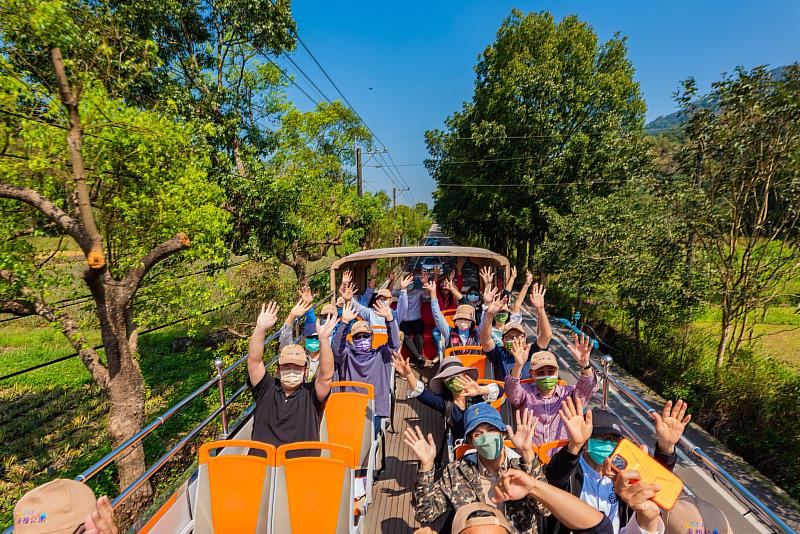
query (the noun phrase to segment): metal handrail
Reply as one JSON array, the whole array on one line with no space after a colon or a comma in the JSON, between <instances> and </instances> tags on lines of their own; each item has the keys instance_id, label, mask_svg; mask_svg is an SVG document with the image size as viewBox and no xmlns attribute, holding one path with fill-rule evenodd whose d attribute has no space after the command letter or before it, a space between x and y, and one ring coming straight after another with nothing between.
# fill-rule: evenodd
<instances>
[{"instance_id":1,"label":"metal handrail","mask_svg":"<svg viewBox=\"0 0 800 534\"><path fill-rule=\"evenodd\" d=\"M684 434L678 443L692 455L700 459L701 463L715 475L723 479L730 484L729 489L733 489L757 512L762 521L770 524L786 534L797 534L793 529L765 504L748 490L729 473L709 456L703 449L696 445ZM626 386L611 376L608 370L612 359L607 355L603 355L602 364L589 360L596 374L600 372L604 380L603 402L605 406L607 395L607 383L612 384L639 409L649 414L656 411L640 397ZM568 367L569 372L577 377L576 373Z\"/></svg>"}]
</instances>

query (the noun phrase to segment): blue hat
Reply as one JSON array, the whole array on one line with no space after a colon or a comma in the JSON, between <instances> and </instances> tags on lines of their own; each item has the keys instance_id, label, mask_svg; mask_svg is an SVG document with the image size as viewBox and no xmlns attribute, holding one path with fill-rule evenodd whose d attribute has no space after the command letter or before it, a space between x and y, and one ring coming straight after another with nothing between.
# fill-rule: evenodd
<instances>
[{"instance_id":1,"label":"blue hat","mask_svg":"<svg viewBox=\"0 0 800 534\"><path fill-rule=\"evenodd\" d=\"M306 322L304 326L304 337L312 337L317 336L316 325L314 322Z\"/></svg>"},{"instance_id":2,"label":"blue hat","mask_svg":"<svg viewBox=\"0 0 800 534\"><path fill-rule=\"evenodd\" d=\"M497 410L487 403L483 402L472 405L465 411L465 436L467 436L478 426L483 423L487 423L496 428L501 432L506 431L506 426Z\"/></svg>"}]
</instances>

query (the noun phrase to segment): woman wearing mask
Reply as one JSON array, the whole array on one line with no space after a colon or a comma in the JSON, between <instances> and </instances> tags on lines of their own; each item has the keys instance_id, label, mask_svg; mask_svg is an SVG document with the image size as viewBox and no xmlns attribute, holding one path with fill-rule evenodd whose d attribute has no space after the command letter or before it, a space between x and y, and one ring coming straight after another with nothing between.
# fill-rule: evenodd
<instances>
[{"instance_id":1,"label":"woman wearing mask","mask_svg":"<svg viewBox=\"0 0 800 534\"><path fill-rule=\"evenodd\" d=\"M424 383L416 378L409 363L399 352L393 356L392 366L408 383L407 398L419 398L420 402L443 414L446 426L451 431L453 440L460 440L465 438L464 413L468 407L479 402L492 402L498 399L502 392L497 384L481 386L475 382L478 374L476 369L464 367L456 356L443 359L439 373L430 380L429 389L425 389ZM441 446L436 461L438 466L444 465L447 454L446 448Z\"/></svg>"},{"instance_id":2,"label":"woman wearing mask","mask_svg":"<svg viewBox=\"0 0 800 534\"><path fill-rule=\"evenodd\" d=\"M425 285L425 289L430 293L432 314L437 328L441 334L444 341L445 348L461 346L476 346L480 344L480 338L479 333L476 327L475 316L475 311L473 307L469 305L463 304L458 307L453 318L455 328L451 328L444 316L438 302L436 285L433 281Z\"/></svg>"},{"instance_id":3,"label":"woman wearing mask","mask_svg":"<svg viewBox=\"0 0 800 534\"><path fill-rule=\"evenodd\" d=\"M328 340L336 321L330 315L324 324L317 323L320 345L318 370L315 378L306 383L305 379L308 368L308 359L304 348L295 344L288 344L281 349L277 369L277 377L272 378L263 362L264 342L267 331L273 327L277 321L278 304L273 302L268 305L263 305L250 340L248 352L248 385L253 395L255 403L252 439L277 446L300 441L318 441L320 425L325 405L331 389L334 363L332 350ZM309 455L304 451L293 451L295 456ZM252 453L259 454L259 450Z\"/></svg>"}]
</instances>

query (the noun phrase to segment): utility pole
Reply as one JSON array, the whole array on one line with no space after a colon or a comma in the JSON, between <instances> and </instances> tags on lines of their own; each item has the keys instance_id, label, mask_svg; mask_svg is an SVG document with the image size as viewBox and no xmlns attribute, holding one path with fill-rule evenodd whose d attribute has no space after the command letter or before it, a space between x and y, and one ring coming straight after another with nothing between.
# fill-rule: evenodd
<instances>
[{"instance_id":1,"label":"utility pole","mask_svg":"<svg viewBox=\"0 0 800 534\"><path fill-rule=\"evenodd\" d=\"M362 168L362 164L361 149L356 147L356 155L357 177L357 193L359 197L363 197L363 191Z\"/></svg>"},{"instance_id":2,"label":"utility pole","mask_svg":"<svg viewBox=\"0 0 800 534\"><path fill-rule=\"evenodd\" d=\"M396 195L398 191L403 192L411 190L409 189L399 189L399 190L395 187L392 188L393 194L393 211L392 216L394 229L395 239L395 246L399 246L400 235L397 229L396 202Z\"/></svg>"}]
</instances>

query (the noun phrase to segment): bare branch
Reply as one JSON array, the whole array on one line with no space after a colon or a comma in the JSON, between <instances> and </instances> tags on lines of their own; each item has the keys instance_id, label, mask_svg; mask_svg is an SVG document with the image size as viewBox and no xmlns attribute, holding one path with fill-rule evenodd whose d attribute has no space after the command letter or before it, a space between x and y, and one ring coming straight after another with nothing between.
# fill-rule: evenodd
<instances>
[{"instance_id":1,"label":"bare branch","mask_svg":"<svg viewBox=\"0 0 800 534\"><path fill-rule=\"evenodd\" d=\"M161 261L174 254L189 247L190 241L186 234L181 232L152 249L138 262L137 266L130 270L121 283L127 288L126 300L129 301L135 294L143 278L151 268Z\"/></svg>"}]
</instances>

